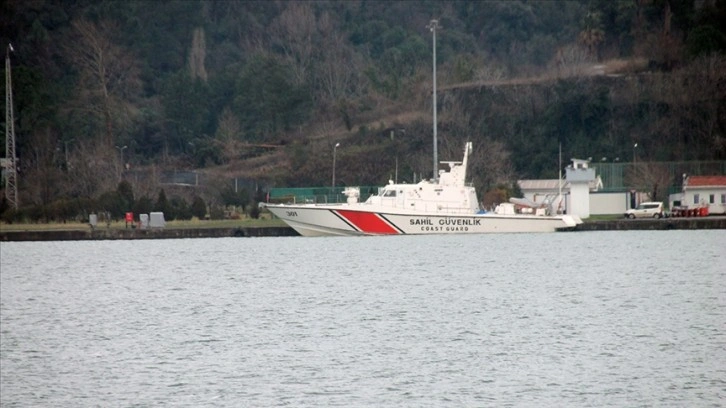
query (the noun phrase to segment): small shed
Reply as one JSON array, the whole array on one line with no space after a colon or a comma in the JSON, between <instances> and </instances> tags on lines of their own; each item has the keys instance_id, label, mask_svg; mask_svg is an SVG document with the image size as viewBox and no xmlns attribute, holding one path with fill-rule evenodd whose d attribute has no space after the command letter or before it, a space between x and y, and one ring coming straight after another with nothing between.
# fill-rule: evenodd
<instances>
[{"instance_id":1,"label":"small shed","mask_svg":"<svg viewBox=\"0 0 726 408\"><path fill-rule=\"evenodd\" d=\"M165 223L164 214L163 212L151 212L149 215L149 227L152 228L163 228L165 227Z\"/></svg>"},{"instance_id":2,"label":"small shed","mask_svg":"<svg viewBox=\"0 0 726 408\"><path fill-rule=\"evenodd\" d=\"M139 217L140 221L139 222L139 227L142 229L148 229L150 224L149 218L149 214L140 214Z\"/></svg>"}]
</instances>

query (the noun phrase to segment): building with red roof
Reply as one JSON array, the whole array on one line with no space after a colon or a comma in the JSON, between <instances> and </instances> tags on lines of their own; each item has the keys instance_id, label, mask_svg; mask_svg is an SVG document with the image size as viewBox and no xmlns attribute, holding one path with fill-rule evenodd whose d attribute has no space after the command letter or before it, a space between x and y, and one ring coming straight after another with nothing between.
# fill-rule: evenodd
<instances>
[{"instance_id":1,"label":"building with red roof","mask_svg":"<svg viewBox=\"0 0 726 408\"><path fill-rule=\"evenodd\" d=\"M680 199L682 207L695 208L708 207L709 214L726 214L726 176L721 175L719 176L684 176L683 191L676 199Z\"/></svg>"}]
</instances>

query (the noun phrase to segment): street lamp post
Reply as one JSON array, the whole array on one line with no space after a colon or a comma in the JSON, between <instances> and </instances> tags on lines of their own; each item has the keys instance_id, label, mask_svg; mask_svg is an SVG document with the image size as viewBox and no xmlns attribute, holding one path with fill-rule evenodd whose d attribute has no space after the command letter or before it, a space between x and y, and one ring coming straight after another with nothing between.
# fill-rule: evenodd
<instances>
[{"instance_id":1,"label":"street lamp post","mask_svg":"<svg viewBox=\"0 0 726 408\"><path fill-rule=\"evenodd\" d=\"M119 177L120 180L121 176L123 170L124 163L124 155L123 153L126 148L127 150L127 146L125 145L123 146L114 146L119 150L120 154L120 158Z\"/></svg>"},{"instance_id":2,"label":"street lamp post","mask_svg":"<svg viewBox=\"0 0 726 408\"><path fill-rule=\"evenodd\" d=\"M340 143L336 143L334 147L332 176L332 189L330 190L334 190L335 186L335 182L336 164L336 157L337 149L340 145Z\"/></svg>"},{"instance_id":3,"label":"street lamp post","mask_svg":"<svg viewBox=\"0 0 726 408\"><path fill-rule=\"evenodd\" d=\"M432 95L433 103L433 173L432 180L438 180L438 162L437 139L437 98L436 65L436 30L440 28L438 20L433 19L427 27L429 28L433 35L433 97Z\"/></svg>"},{"instance_id":4,"label":"street lamp post","mask_svg":"<svg viewBox=\"0 0 726 408\"><path fill-rule=\"evenodd\" d=\"M5 122L6 132L6 136L5 140L6 144L6 154L1 166L5 168L6 176L5 193L8 204L13 208L17 209L19 204L17 188L17 182L18 172L14 123L12 81L10 53L15 51L10 43L8 45L6 51L5 67L6 91L6 118Z\"/></svg>"},{"instance_id":5,"label":"street lamp post","mask_svg":"<svg viewBox=\"0 0 726 408\"><path fill-rule=\"evenodd\" d=\"M637 204L637 166L637 161L636 150L638 146L637 141L633 146L633 187L631 191L632 196L631 197L631 208L635 208Z\"/></svg>"}]
</instances>

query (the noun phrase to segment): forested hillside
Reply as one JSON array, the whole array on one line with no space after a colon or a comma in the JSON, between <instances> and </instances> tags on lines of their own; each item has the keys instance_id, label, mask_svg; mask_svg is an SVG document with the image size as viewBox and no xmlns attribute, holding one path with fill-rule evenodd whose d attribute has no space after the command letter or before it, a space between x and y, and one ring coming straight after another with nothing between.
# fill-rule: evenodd
<instances>
[{"instance_id":1,"label":"forested hillside","mask_svg":"<svg viewBox=\"0 0 726 408\"><path fill-rule=\"evenodd\" d=\"M266 188L329 185L335 143L338 185L371 185L385 183L397 169L401 180L432 176L432 33L427 27L432 19L438 19L437 42L439 160L459 160L466 139L474 142L475 150L469 175L482 193L522 177L551 177L556 174L559 145L565 157L615 157L631 161L638 142L638 161L726 160L726 0L435 1L225 1L7 0L0 5L0 34L12 71L20 210L10 208L4 198L0 210L7 221L29 218L71 218L91 211L108 210L118 216L130 208L140 213L162 208L180 218L190 216L192 206L250 205ZM183 189L165 185L160 175L167 171L194 171L205 176L204 185ZM259 191L233 187L240 178Z\"/></svg>"}]
</instances>

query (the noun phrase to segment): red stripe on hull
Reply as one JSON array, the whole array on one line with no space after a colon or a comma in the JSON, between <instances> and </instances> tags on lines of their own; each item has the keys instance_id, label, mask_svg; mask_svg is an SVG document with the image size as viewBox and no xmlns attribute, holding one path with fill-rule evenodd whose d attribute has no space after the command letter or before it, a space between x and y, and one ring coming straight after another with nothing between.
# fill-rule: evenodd
<instances>
[{"instance_id":1,"label":"red stripe on hull","mask_svg":"<svg viewBox=\"0 0 726 408\"><path fill-rule=\"evenodd\" d=\"M337 213L360 230L366 233L377 234L398 234L399 232L374 213L366 212L343 210L336 210Z\"/></svg>"}]
</instances>

